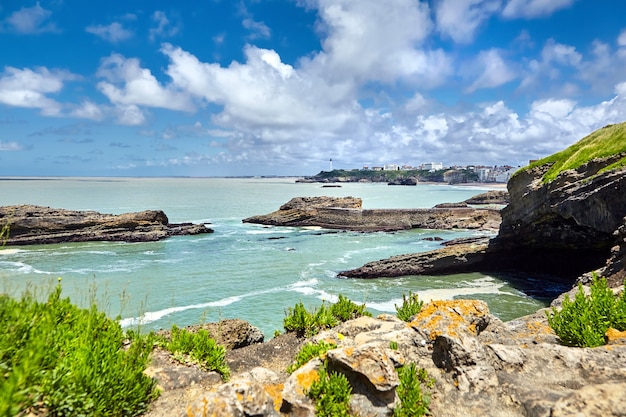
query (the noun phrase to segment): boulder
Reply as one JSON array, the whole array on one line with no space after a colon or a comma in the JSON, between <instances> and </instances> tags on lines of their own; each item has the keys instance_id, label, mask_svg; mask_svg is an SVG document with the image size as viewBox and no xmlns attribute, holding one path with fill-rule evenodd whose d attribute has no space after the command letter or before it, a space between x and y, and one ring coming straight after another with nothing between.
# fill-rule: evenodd
<instances>
[{"instance_id":1,"label":"boulder","mask_svg":"<svg viewBox=\"0 0 626 417\"><path fill-rule=\"evenodd\" d=\"M203 224L198 225L189 223L171 224L163 211L153 210L116 215L99 213L94 211L75 211L30 205L0 206L0 227L7 225L9 229L9 237L5 244L10 245L21 245L95 241L112 241L143 242L160 240L176 235L192 235L213 232Z\"/></svg>"}]
</instances>

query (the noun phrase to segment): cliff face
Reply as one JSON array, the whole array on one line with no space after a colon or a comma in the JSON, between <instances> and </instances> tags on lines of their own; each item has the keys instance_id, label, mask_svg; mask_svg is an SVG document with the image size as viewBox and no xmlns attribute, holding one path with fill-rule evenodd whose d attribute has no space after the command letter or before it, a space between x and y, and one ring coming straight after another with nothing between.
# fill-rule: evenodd
<instances>
[{"instance_id":1,"label":"cliff face","mask_svg":"<svg viewBox=\"0 0 626 417\"><path fill-rule=\"evenodd\" d=\"M558 175L554 181L544 182L542 178L551 165L544 165L518 173L509 182L508 187L511 198L510 204L502 210L502 221L499 233L490 246L493 251L515 252L512 261L516 264L536 267L565 275L579 275L586 271L601 267L610 255L611 248L616 245L616 234L626 215L626 167L597 174L602 169L620 159L625 155L616 155L612 157L594 160L574 170L567 170Z\"/></svg>"}]
</instances>

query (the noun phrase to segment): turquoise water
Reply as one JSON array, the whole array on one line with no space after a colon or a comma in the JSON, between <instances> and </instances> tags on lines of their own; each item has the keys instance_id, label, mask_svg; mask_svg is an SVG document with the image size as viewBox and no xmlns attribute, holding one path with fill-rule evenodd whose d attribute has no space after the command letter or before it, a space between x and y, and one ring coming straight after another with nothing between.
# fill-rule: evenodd
<instances>
[{"instance_id":1,"label":"turquoise water","mask_svg":"<svg viewBox=\"0 0 626 417\"><path fill-rule=\"evenodd\" d=\"M270 179L190 178L55 178L0 180L0 205L35 204L68 209L91 210L114 214L151 209L164 210L171 222L207 223L215 232L208 235L176 237L164 241L147 243L94 242L6 248L0 251L0 291L18 294L27 286L43 289L51 287L61 276L64 293L83 306L94 300L113 317L120 316L124 326L140 325L145 331L236 317L250 321L271 338L275 329L281 329L285 310L300 301L310 307L319 306L323 300L333 301L342 294L357 302L364 302L373 313L395 312L394 305L401 303L402 293L417 292L423 299L478 298L488 302L493 313L505 320L527 314L545 305L546 300L529 297L532 284L520 285L516 277L465 274L442 277L406 277L395 279L358 280L339 279L335 275L340 271L357 267L367 262L399 254L426 251L440 247L439 243L422 239L436 236L448 239L473 235L480 232L414 230L391 233L363 233L265 226L241 223L243 218L276 210L291 198L298 196L351 196L363 198L363 208L397 208L430 207L438 203L462 201L488 188L422 184L415 187L391 187L384 184L359 183L345 184L340 188L322 188L321 184L300 184L289 178Z\"/></svg>"}]
</instances>

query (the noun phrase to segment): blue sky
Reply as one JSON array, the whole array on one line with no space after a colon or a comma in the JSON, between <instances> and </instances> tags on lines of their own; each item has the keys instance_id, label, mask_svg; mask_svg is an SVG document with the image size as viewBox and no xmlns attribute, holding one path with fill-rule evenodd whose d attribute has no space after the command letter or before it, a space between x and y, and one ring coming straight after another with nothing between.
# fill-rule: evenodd
<instances>
[{"instance_id":1,"label":"blue sky","mask_svg":"<svg viewBox=\"0 0 626 417\"><path fill-rule=\"evenodd\" d=\"M126 1L42 0L38 2L7 0L0 2L0 176L160 176L311 175L327 168L330 157L335 168L356 168L393 163L415 165L425 162L456 164L520 165L563 149L597 128L626 119L626 2L619 0L225 0L189 1L138 0Z\"/></svg>"}]
</instances>

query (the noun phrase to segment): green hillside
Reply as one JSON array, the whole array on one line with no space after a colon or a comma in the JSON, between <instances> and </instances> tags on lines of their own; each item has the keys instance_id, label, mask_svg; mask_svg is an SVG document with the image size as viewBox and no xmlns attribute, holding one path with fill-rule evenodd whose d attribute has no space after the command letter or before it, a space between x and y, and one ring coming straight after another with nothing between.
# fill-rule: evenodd
<instances>
[{"instance_id":1,"label":"green hillside","mask_svg":"<svg viewBox=\"0 0 626 417\"><path fill-rule=\"evenodd\" d=\"M618 124L608 125L592 133L571 146L564 150L530 164L526 169L531 168L549 163L553 163L552 167L544 176L544 181L548 182L553 180L563 171L577 168L593 159L606 157L617 154L623 153L625 156L615 163L601 170L606 171L626 165L626 122Z\"/></svg>"}]
</instances>

